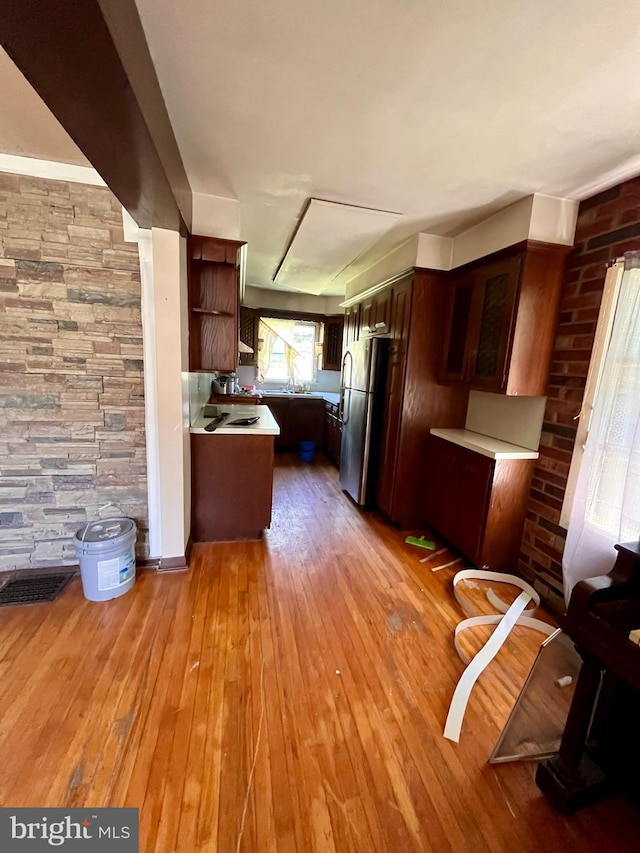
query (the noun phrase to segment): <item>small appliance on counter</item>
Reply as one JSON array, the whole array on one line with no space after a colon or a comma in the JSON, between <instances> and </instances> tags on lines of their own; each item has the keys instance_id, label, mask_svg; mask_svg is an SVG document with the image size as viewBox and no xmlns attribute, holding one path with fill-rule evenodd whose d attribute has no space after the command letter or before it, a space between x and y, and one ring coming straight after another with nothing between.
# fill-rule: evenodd
<instances>
[{"instance_id":1,"label":"small appliance on counter","mask_svg":"<svg viewBox=\"0 0 640 853\"><path fill-rule=\"evenodd\" d=\"M213 379L212 386L212 394L222 394L220 395L234 394L237 389L237 374L222 374Z\"/></svg>"}]
</instances>

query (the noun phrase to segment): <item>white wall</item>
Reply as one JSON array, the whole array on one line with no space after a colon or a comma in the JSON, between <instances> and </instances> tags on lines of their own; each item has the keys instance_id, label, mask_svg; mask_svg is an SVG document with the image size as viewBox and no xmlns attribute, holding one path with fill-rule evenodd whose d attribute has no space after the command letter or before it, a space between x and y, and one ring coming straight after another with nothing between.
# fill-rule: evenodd
<instances>
[{"instance_id":1,"label":"white wall","mask_svg":"<svg viewBox=\"0 0 640 853\"><path fill-rule=\"evenodd\" d=\"M470 390L465 428L474 432L489 436L536 451L538 450L545 409L546 397L524 397L482 392Z\"/></svg>"},{"instance_id":2,"label":"white wall","mask_svg":"<svg viewBox=\"0 0 640 853\"><path fill-rule=\"evenodd\" d=\"M442 270L451 270L527 239L570 246L573 242L577 218L578 202L539 194L533 194L507 207L475 226L453 237L444 237L423 233L417 234L369 268L347 283L345 300L350 300L390 278L414 267Z\"/></svg>"},{"instance_id":3,"label":"white wall","mask_svg":"<svg viewBox=\"0 0 640 853\"><path fill-rule=\"evenodd\" d=\"M188 255L186 238L180 236L179 243L179 279L180 325L179 333L180 341L181 393L182 415L181 421L183 453L182 458L183 512L183 549L177 556L184 556L190 536L191 526L191 477L190 436L189 385L189 319L188 296Z\"/></svg>"},{"instance_id":4,"label":"white wall","mask_svg":"<svg viewBox=\"0 0 640 853\"><path fill-rule=\"evenodd\" d=\"M323 296L279 290L272 290L246 285L243 305L254 308L268 308L330 315L335 314L342 314L343 310L340 306L343 297L335 296Z\"/></svg>"},{"instance_id":5,"label":"white wall","mask_svg":"<svg viewBox=\"0 0 640 853\"><path fill-rule=\"evenodd\" d=\"M282 382L259 382L257 378L257 368L253 366L239 366L237 373L240 385L255 385L257 389L278 390L282 387ZM313 391L339 392L340 388L340 371L334 371L318 370L316 376L316 381L311 384ZM200 404L200 408L207 401L203 400Z\"/></svg>"},{"instance_id":6,"label":"white wall","mask_svg":"<svg viewBox=\"0 0 640 853\"><path fill-rule=\"evenodd\" d=\"M416 234L384 257L371 267L361 273L346 284L345 299L350 299L364 292L370 288L402 272L409 270L415 266L418 250L419 235Z\"/></svg>"},{"instance_id":7,"label":"white wall","mask_svg":"<svg viewBox=\"0 0 640 853\"><path fill-rule=\"evenodd\" d=\"M190 528L190 463L187 284L187 257L185 240L177 232L154 228L150 231L141 230L139 236L143 301L143 333L145 368L145 403L149 488L150 549L152 558L173 559L184 556Z\"/></svg>"},{"instance_id":8,"label":"white wall","mask_svg":"<svg viewBox=\"0 0 640 853\"><path fill-rule=\"evenodd\" d=\"M235 199L206 194L193 191L192 196L192 233L196 235L239 240L241 232L240 222L241 218L240 202Z\"/></svg>"}]
</instances>

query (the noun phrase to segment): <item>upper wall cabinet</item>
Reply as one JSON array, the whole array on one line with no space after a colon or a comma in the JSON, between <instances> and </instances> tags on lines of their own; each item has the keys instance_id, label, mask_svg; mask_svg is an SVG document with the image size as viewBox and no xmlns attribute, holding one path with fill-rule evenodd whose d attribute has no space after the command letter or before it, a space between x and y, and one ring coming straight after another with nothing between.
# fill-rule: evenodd
<instances>
[{"instance_id":1,"label":"upper wall cabinet","mask_svg":"<svg viewBox=\"0 0 640 853\"><path fill-rule=\"evenodd\" d=\"M391 290L387 287L386 289L372 296L370 296L361 303L360 310L360 333L365 335L374 334L384 335L389 331L389 327L391 307Z\"/></svg>"},{"instance_id":2,"label":"upper wall cabinet","mask_svg":"<svg viewBox=\"0 0 640 853\"><path fill-rule=\"evenodd\" d=\"M188 242L189 265L189 366L191 371L236 371L238 364L240 263L244 244L237 241L191 236Z\"/></svg>"},{"instance_id":3,"label":"upper wall cabinet","mask_svg":"<svg viewBox=\"0 0 640 853\"><path fill-rule=\"evenodd\" d=\"M344 320L343 349L346 350L351 343L359 339L360 333L361 309L361 304L357 303L350 306L345 309Z\"/></svg>"},{"instance_id":4,"label":"upper wall cabinet","mask_svg":"<svg viewBox=\"0 0 640 853\"><path fill-rule=\"evenodd\" d=\"M461 383L470 388L514 395L543 395L545 391L567 247L529 242L456 271L451 287L446 339L439 379L446 384Z\"/></svg>"},{"instance_id":5,"label":"upper wall cabinet","mask_svg":"<svg viewBox=\"0 0 640 853\"><path fill-rule=\"evenodd\" d=\"M344 315L336 315L326 317L324 324L324 333L322 359L322 366L324 370L333 371L341 371L343 339Z\"/></svg>"},{"instance_id":6,"label":"upper wall cabinet","mask_svg":"<svg viewBox=\"0 0 640 853\"><path fill-rule=\"evenodd\" d=\"M258 339L258 332L260 313L252 308L241 306L240 311L240 340L254 351L250 353L244 352L240 352L240 364L244 366L255 366L258 362L258 352L259 348Z\"/></svg>"}]
</instances>

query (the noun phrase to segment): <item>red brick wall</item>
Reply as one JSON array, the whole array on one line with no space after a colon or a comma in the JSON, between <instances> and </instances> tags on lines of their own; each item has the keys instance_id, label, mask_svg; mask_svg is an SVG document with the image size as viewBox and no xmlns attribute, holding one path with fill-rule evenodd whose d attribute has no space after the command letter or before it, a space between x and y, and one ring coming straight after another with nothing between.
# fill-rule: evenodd
<instances>
[{"instance_id":1,"label":"red brick wall","mask_svg":"<svg viewBox=\"0 0 640 853\"><path fill-rule=\"evenodd\" d=\"M577 427L575 418L581 407L608 261L628 250L640 248L640 176L580 203L574 250L569 257L559 312L559 318L547 392L547 402L539 458L532 481L519 570L530 579L537 578L543 585L541 591L549 587L554 604L553 589L561 589L561 564L566 532L558 525Z\"/></svg>"}]
</instances>

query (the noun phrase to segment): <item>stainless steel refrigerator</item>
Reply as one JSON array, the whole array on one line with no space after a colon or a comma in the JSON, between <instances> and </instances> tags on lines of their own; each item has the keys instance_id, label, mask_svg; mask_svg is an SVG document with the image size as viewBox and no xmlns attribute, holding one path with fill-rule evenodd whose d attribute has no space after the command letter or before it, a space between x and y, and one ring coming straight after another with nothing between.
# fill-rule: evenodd
<instances>
[{"instance_id":1,"label":"stainless steel refrigerator","mask_svg":"<svg viewBox=\"0 0 640 853\"><path fill-rule=\"evenodd\" d=\"M351 343L343 356L341 384L341 412L343 424L340 469L340 485L359 505L368 506L374 504L377 485L386 385L389 339L376 337L369 337Z\"/></svg>"}]
</instances>

